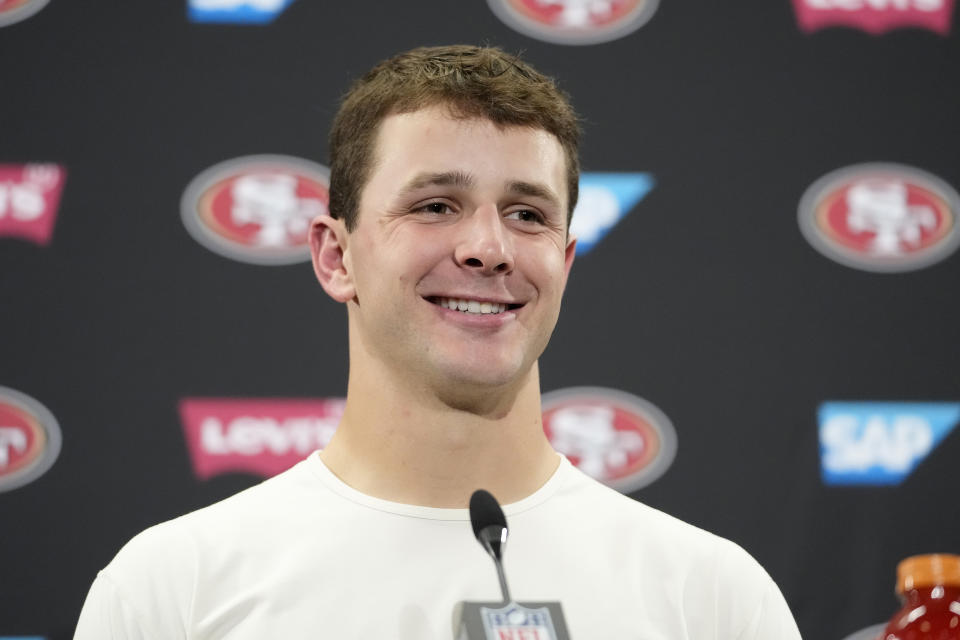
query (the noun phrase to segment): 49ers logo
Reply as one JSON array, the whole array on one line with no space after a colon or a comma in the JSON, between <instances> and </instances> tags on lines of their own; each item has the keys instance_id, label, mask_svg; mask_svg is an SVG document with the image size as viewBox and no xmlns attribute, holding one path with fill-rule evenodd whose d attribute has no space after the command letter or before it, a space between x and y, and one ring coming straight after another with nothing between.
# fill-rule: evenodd
<instances>
[{"instance_id":1,"label":"49ers logo","mask_svg":"<svg viewBox=\"0 0 960 640\"><path fill-rule=\"evenodd\" d=\"M676 433L669 419L655 406L645 400L627 393L610 389L590 387L576 387L545 393L542 397L542 417L544 430L554 449L563 454L582 471L613 488L625 493L635 491L650 484L661 476L671 465L676 453L677 443Z\"/></svg>"},{"instance_id":2,"label":"49ers logo","mask_svg":"<svg viewBox=\"0 0 960 640\"><path fill-rule=\"evenodd\" d=\"M238 158L218 164L202 172L188 186L181 201L181 212L186 228L196 240L214 252L239 261L265 265L290 264L309 260L308 231L312 217L326 213L329 200L329 170L324 166L298 158L275 155L261 155Z\"/></svg>"},{"instance_id":3,"label":"49ers logo","mask_svg":"<svg viewBox=\"0 0 960 640\"><path fill-rule=\"evenodd\" d=\"M960 231L957 226L960 198L950 186L935 176L911 167L877 163L852 166L830 173L816 181L803 195L799 208L800 229L814 248L835 261L859 269L882 272L899 272L920 269L943 259L955 251L960 243Z\"/></svg>"},{"instance_id":4,"label":"49ers logo","mask_svg":"<svg viewBox=\"0 0 960 640\"><path fill-rule=\"evenodd\" d=\"M9 388L0 387L0 492L20 487L36 479L50 468L55 461L60 451L61 439L59 427L53 415L42 405L31 397Z\"/></svg>"},{"instance_id":5,"label":"49ers logo","mask_svg":"<svg viewBox=\"0 0 960 640\"><path fill-rule=\"evenodd\" d=\"M594 44L609 41L628 35L646 23L656 11L658 0L488 0L491 10L509 26L530 37L559 44L578 45Z\"/></svg>"},{"instance_id":6,"label":"49ers logo","mask_svg":"<svg viewBox=\"0 0 960 640\"><path fill-rule=\"evenodd\" d=\"M47 4L49 0L0 0L0 27L15 23L26 19L38 12Z\"/></svg>"}]
</instances>

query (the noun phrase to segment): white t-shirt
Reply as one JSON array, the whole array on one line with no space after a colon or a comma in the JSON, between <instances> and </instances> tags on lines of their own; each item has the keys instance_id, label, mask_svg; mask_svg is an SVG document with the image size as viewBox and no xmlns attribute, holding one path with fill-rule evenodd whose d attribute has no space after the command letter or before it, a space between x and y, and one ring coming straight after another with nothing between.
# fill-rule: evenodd
<instances>
[{"instance_id":1,"label":"white t-shirt","mask_svg":"<svg viewBox=\"0 0 960 640\"><path fill-rule=\"evenodd\" d=\"M364 495L341 482L314 453L290 470L212 506L150 528L132 539L97 577L88 595L74 640L273 639L346 639L451 640L453 606L459 601L500 601L500 589L494 564L473 536L467 510L431 508L390 502ZM800 635L782 595L768 575L741 547L625 497L586 476L564 458L550 480L533 495L503 508L511 531L503 561L512 596L519 601L561 601L570 636L577 640L800 640Z\"/></svg>"}]
</instances>

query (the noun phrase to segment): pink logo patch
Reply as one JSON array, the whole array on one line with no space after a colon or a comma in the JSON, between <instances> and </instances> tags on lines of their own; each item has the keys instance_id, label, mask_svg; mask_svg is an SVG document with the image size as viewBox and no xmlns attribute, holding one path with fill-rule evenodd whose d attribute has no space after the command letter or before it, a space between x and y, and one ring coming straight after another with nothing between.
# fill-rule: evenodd
<instances>
[{"instance_id":1,"label":"pink logo patch","mask_svg":"<svg viewBox=\"0 0 960 640\"><path fill-rule=\"evenodd\" d=\"M203 480L222 473L243 472L270 478L289 468L314 451L325 447L335 431L343 412L344 399L221 399L191 398L180 401L180 414L195 475Z\"/></svg>"},{"instance_id":2,"label":"pink logo patch","mask_svg":"<svg viewBox=\"0 0 960 640\"><path fill-rule=\"evenodd\" d=\"M628 493L648 485L661 476L671 465L676 453L677 443L676 433L670 421L658 408L645 400L627 393L606 388L578 387L549 392L542 396L542 412L544 430L554 449L563 454L583 472L621 492Z\"/></svg>"},{"instance_id":3,"label":"pink logo patch","mask_svg":"<svg viewBox=\"0 0 960 640\"><path fill-rule=\"evenodd\" d=\"M63 167L53 164L4 165L0 165L0 236L8 236L21 238L43 246L50 244L62 190L67 173Z\"/></svg>"},{"instance_id":4,"label":"pink logo patch","mask_svg":"<svg viewBox=\"0 0 960 640\"><path fill-rule=\"evenodd\" d=\"M841 26L857 28L874 35L882 34L893 29L909 27L924 28L945 36L949 34L955 0L793 0L800 28L807 33L828 27Z\"/></svg>"}]
</instances>

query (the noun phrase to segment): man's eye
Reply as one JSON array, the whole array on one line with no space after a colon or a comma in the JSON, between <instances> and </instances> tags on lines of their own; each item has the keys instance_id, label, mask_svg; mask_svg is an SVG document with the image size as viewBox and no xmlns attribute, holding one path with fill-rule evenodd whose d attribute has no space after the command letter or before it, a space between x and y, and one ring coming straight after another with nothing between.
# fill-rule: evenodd
<instances>
[{"instance_id":1,"label":"man's eye","mask_svg":"<svg viewBox=\"0 0 960 640\"><path fill-rule=\"evenodd\" d=\"M512 219L525 222L540 223L544 223L544 217L539 213L533 210L524 209L511 212L505 217L508 219Z\"/></svg>"},{"instance_id":2,"label":"man's eye","mask_svg":"<svg viewBox=\"0 0 960 640\"><path fill-rule=\"evenodd\" d=\"M447 214L452 212L451 207L445 203L441 202L432 202L421 206L416 209L417 211L435 214Z\"/></svg>"}]
</instances>

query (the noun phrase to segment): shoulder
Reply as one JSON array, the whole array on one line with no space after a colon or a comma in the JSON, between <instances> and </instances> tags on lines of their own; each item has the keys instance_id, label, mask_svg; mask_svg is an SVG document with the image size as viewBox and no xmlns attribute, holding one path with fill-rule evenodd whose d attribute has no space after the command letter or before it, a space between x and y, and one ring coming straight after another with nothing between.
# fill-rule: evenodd
<instances>
[{"instance_id":1,"label":"shoulder","mask_svg":"<svg viewBox=\"0 0 960 640\"><path fill-rule=\"evenodd\" d=\"M613 561L622 562L656 583L659 592L672 594L671 598L685 613L689 627L700 630L698 637L713 637L717 630L727 630L719 636L749 640L765 638L800 639L795 623L781 592L764 568L740 545L642 503L605 486L573 468L557 497L571 517L592 523L590 533Z\"/></svg>"},{"instance_id":2,"label":"shoulder","mask_svg":"<svg viewBox=\"0 0 960 640\"><path fill-rule=\"evenodd\" d=\"M730 553L735 556L742 550L730 541L632 498L602 484L565 462L564 480L554 498L556 504L568 517L600 531L622 536L637 544L653 546L662 551L676 550L686 556L706 555L712 557Z\"/></svg>"},{"instance_id":3,"label":"shoulder","mask_svg":"<svg viewBox=\"0 0 960 640\"><path fill-rule=\"evenodd\" d=\"M637 567L654 570L654 575L668 575L670 580L684 583L675 586L685 588L724 589L733 588L748 589L758 596L773 583L767 573L751 555L736 543L622 494L598 482L571 466L566 472L565 481L555 497L557 510L586 536L602 544L606 552L636 563Z\"/></svg>"},{"instance_id":4,"label":"shoulder","mask_svg":"<svg viewBox=\"0 0 960 640\"><path fill-rule=\"evenodd\" d=\"M102 573L121 592L159 592L174 589L181 593L190 591L200 563L209 561L211 556L228 551L241 552L258 538L276 530L275 523L282 514L296 513L302 501L297 499L297 491L306 491L309 484L302 463L285 472L218 502L174 519L150 527L133 537L117 554Z\"/></svg>"},{"instance_id":5,"label":"shoulder","mask_svg":"<svg viewBox=\"0 0 960 640\"><path fill-rule=\"evenodd\" d=\"M310 475L302 463L290 470L216 503L171 520L150 527L130 539L98 575L84 605L82 629L94 630L93 635L77 637L114 637L100 630L120 624L124 630L118 637L181 637L190 621L198 587L212 568L232 566L252 549L275 543L274 537L281 534L284 528L276 525L278 520L303 511L297 492L317 491L316 482L311 484ZM131 629L137 629L142 635L132 634Z\"/></svg>"},{"instance_id":6,"label":"shoulder","mask_svg":"<svg viewBox=\"0 0 960 640\"><path fill-rule=\"evenodd\" d=\"M87 595L75 634L75 639L114 638L156 639L182 637L194 594L193 578L196 555L193 547L173 520L147 529L130 540L97 576Z\"/></svg>"}]
</instances>

